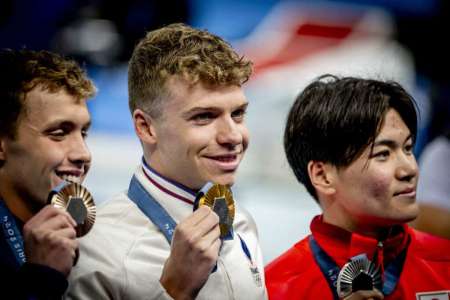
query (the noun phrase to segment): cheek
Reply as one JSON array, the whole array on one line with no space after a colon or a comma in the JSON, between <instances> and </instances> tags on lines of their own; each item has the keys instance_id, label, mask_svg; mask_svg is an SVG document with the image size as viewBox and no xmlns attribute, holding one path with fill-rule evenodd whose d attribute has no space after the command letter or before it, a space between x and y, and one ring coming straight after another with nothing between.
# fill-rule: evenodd
<instances>
[{"instance_id":1,"label":"cheek","mask_svg":"<svg viewBox=\"0 0 450 300\"><path fill-rule=\"evenodd\" d=\"M383 198L387 196L389 194L390 190L390 184L391 182L390 177L385 174L379 174L376 176L368 178L367 185L367 189L370 193L372 197L377 198Z\"/></svg>"},{"instance_id":2,"label":"cheek","mask_svg":"<svg viewBox=\"0 0 450 300\"><path fill-rule=\"evenodd\" d=\"M49 146L43 148L40 152L35 153L37 157L40 157L41 163L46 165L44 166L47 168L53 168L59 165L64 162L65 159L68 159L67 154L67 152L62 145L47 145Z\"/></svg>"}]
</instances>

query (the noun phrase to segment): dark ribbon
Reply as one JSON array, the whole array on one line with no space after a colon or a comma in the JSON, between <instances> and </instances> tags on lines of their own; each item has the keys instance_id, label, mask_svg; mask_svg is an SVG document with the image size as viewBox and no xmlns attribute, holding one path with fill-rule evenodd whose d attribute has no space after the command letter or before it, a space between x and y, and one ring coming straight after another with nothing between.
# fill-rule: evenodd
<instances>
[{"instance_id":1,"label":"dark ribbon","mask_svg":"<svg viewBox=\"0 0 450 300\"><path fill-rule=\"evenodd\" d=\"M3 200L0 199L0 221L3 232L4 237L9 247L15 258L15 260L19 266L26 262L25 250L24 249L23 239L21 234L17 226L14 218L10 211L6 206Z\"/></svg>"}]
</instances>

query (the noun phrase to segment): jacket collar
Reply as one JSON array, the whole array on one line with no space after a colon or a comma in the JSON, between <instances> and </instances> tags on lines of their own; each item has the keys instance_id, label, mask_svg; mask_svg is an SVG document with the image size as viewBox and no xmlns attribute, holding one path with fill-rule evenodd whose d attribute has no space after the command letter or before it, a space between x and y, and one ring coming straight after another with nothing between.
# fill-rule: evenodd
<instances>
[{"instance_id":1,"label":"jacket collar","mask_svg":"<svg viewBox=\"0 0 450 300\"><path fill-rule=\"evenodd\" d=\"M360 254L365 253L369 259L385 265L394 260L401 251L408 245L409 235L408 233L409 229L406 224L394 226L390 228L386 238L382 240L378 240L374 237L362 235L354 232L350 232L339 227L323 222L323 215L318 215L312 221L310 227L312 233L315 239L322 249L341 267L352 257Z\"/></svg>"},{"instance_id":2,"label":"jacket collar","mask_svg":"<svg viewBox=\"0 0 450 300\"><path fill-rule=\"evenodd\" d=\"M193 205L196 197L196 192L193 190L160 174L149 165L142 158L142 170L148 182L162 192L166 194L171 197L189 204Z\"/></svg>"}]
</instances>

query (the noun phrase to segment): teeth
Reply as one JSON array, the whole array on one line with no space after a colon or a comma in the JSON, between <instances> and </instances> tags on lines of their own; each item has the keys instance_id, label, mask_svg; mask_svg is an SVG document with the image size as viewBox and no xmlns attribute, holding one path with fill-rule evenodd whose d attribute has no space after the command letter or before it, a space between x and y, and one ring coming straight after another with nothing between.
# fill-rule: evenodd
<instances>
[{"instance_id":1,"label":"teeth","mask_svg":"<svg viewBox=\"0 0 450 300\"><path fill-rule=\"evenodd\" d=\"M60 177L64 180L68 182L75 183L79 183L81 182L81 178L73 175L68 175L64 174L59 176Z\"/></svg>"},{"instance_id":2,"label":"teeth","mask_svg":"<svg viewBox=\"0 0 450 300\"><path fill-rule=\"evenodd\" d=\"M221 161L226 162L233 161L234 159L234 157L218 157L218 160Z\"/></svg>"}]
</instances>

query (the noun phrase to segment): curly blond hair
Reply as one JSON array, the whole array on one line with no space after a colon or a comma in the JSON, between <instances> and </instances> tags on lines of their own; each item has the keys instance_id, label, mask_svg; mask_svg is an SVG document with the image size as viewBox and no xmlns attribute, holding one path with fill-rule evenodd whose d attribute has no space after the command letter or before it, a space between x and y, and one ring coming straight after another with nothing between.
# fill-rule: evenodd
<instances>
[{"instance_id":1,"label":"curly blond hair","mask_svg":"<svg viewBox=\"0 0 450 300\"><path fill-rule=\"evenodd\" d=\"M14 138L19 118L24 111L24 103L28 92L39 86L48 91L54 93L63 90L80 100L85 100L94 96L96 92L96 88L91 80L87 78L86 74L75 61L66 59L59 55L48 51L36 51L24 49L19 50L3 49L0 52L0 80L2 84L0 88L0 135L4 136L7 135Z\"/></svg>"},{"instance_id":2,"label":"curly blond hair","mask_svg":"<svg viewBox=\"0 0 450 300\"><path fill-rule=\"evenodd\" d=\"M252 71L252 63L236 53L229 44L219 37L204 30L199 30L180 23L175 23L147 33L135 48L129 64L128 77L129 99L129 106L132 114L138 108L145 111L155 118L161 113L161 106L164 99L169 93L166 86L167 79L174 75L180 76L192 85L199 82L213 86L236 85L240 86L248 80Z\"/></svg>"}]
</instances>

